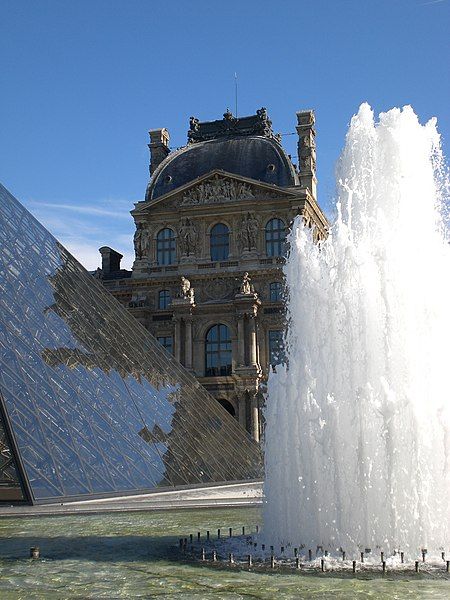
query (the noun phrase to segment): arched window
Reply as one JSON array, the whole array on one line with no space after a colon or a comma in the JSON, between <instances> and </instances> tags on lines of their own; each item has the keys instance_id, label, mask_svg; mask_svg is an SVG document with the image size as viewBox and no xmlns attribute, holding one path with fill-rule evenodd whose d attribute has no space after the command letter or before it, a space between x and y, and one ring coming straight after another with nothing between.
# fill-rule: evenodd
<instances>
[{"instance_id":1,"label":"arched window","mask_svg":"<svg viewBox=\"0 0 450 600\"><path fill-rule=\"evenodd\" d=\"M285 252L285 246L286 230L284 222L281 219L275 218L269 220L265 228L266 255L270 257L283 256Z\"/></svg>"},{"instance_id":2,"label":"arched window","mask_svg":"<svg viewBox=\"0 0 450 600\"><path fill-rule=\"evenodd\" d=\"M269 284L269 293L270 301L274 302L275 301L280 301L282 298L282 286L281 282L273 282Z\"/></svg>"},{"instance_id":3,"label":"arched window","mask_svg":"<svg viewBox=\"0 0 450 600\"><path fill-rule=\"evenodd\" d=\"M158 308L161 309L167 309L171 301L171 295L169 290L160 290L158 296Z\"/></svg>"},{"instance_id":4,"label":"arched window","mask_svg":"<svg viewBox=\"0 0 450 600\"><path fill-rule=\"evenodd\" d=\"M225 410L234 417L235 417L235 410L233 406L228 400L222 399L217 399L218 403L220 403Z\"/></svg>"},{"instance_id":5,"label":"arched window","mask_svg":"<svg viewBox=\"0 0 450 600\"><path fill-rule=\"evenodd\" d=\"M222 223L218 223L212 227L210 234L210 250L211 260L214 261L227 260L229 255L229 230L227 226Z\"/></svg>"},{"instance_id":6,"label":"arched window","mask_svg":"<svg viewBox=\"0 0 450 600\"><path fill-rule=\"evenodd\" d=\"M205 347L205 376L223 376L231 374L232 364L232 360L231 341L229 329L226 325L218 324L211 327L206 334Z\"/></svg>"},{"instance_id":7,"label":"arched window","mask_svg":"<svg viewBox=\"0 0 450 600\"><path fill-rule=\"evenodd\" d=\"M170 265L175 262L176 254L176 248L175 235L173 230L169 228L163 228L157 235L157 265Z\"/></svg>"}]
</instances>

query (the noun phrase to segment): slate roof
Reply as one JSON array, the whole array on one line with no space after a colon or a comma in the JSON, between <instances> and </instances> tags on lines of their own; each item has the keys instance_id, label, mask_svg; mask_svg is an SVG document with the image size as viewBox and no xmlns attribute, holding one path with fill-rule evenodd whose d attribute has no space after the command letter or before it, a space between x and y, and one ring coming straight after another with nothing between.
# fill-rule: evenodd
<instances>
[{"instance_id":1,"label":"slate roof","mask_svg":"<svg viewBox=\"0 0 450 600\"><path fill-rule=\"evenodd\" d=\"M299 179L294 166L279 142L279 138L273 134L265 109L260 109L255 116L238 118L230 117L230 113L225 113L223 120L201 123L192 117L188 134L188 145L168 155L155 171L147 189L145 201L148 201L159 197L211 171L218 169L231 173L282 187L299 185Z\"/></svg>"}]
</instances>

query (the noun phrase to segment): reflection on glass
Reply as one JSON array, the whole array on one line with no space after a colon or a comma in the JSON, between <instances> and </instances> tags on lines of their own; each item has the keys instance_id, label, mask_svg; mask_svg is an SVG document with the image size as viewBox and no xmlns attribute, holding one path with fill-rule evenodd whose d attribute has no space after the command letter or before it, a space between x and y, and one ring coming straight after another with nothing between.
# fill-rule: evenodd
<instances>
[{"instance_id":1,"label":"reflection on glass","mask_svg":"<svg viewBox=\"0 0 450 600\"><path fill-rule=\"evenodd\" d=\"M259 450L238 425L121 305L65 251L62 246L0 185L0 372L1 408L9 418L33 501L137 492L161 486L255 478L261 475ZM218 332L216 361L221 362L227 351L225 338Z\"/></svg>"},{"instance_id":2,"label":"reflection on glass","mask_svg":"<svg viewBox=\"0 0 450 600\"><path fill-rule=\"evenodd\" d=\"M231 374L232 366L232 358L231 339L229 329L226 325L218 324L211 327L206 334L205 355L205 361L206 365L205 372L206 376L225 376Z\"/></svg>"}]
</instances>

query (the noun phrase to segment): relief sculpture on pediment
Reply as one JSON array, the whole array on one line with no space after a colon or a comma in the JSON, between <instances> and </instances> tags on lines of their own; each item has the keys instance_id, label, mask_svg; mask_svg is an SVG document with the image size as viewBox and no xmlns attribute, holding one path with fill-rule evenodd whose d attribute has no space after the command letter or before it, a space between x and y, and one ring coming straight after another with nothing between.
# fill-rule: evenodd
<instances>
[{"instance_id":1,"label":"relief sculpture on pediment","mask_svg":"<svg viewBox=\"0 0 450 600\"><path fill-rule=\"evenodd\" d=\"M182 206L220 202L234 200L246 200L255 198L250 185L246 183L227 179L213 179L200 183L199 185L186 191L183 196L182 202Z\"/></svg>"}]
</instances>

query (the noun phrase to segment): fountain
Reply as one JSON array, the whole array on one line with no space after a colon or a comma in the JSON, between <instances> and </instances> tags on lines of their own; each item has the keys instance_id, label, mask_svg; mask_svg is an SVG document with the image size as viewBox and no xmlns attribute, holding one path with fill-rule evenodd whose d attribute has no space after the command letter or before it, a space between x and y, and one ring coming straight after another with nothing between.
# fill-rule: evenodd
<instances>
[{"instance_id":1,"label":"fountain","mask_svg":"<svg viewBox=\"0 0 450 600\"><path fill-rule=\"evenodd\" d=\"M379 561L380 549L387 558L401 551L419 557L422 550L440 558L450 540L450 410L447 351L450 331L450 252L445 203L448 187L435 119L422 126L410 106L381 114L377 123L368 104L363 104L352 120L337 171L337 218L326 241L313 244L311 232L298 217L290 235L291 252L285 267L288 290L287 366L279 366L269 379L266 412L264 537L267 544L309 548L321 548L337 556L346 551L356 557L370 549Z\"/></svg>"}]
</instances>

